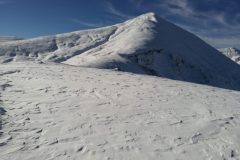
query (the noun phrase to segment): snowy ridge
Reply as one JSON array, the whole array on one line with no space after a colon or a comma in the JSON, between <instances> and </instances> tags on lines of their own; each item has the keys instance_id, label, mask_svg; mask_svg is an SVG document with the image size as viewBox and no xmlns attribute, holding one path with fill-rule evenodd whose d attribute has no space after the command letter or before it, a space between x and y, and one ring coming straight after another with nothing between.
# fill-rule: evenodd
<instances>
[{"instance_id":1,"label":"snowy ridge","mask_svg":"<svg viewBox=\"0 0 240 160\"><path fill-rule=\"evenodd\" d=\"M0 36L0 43L12 41L20 40L22 39L17 37L11 36Z\"/></svg>"},{"instance_id":2,"label":"snowy ridge","mask_svg":"<svg viewBox=\"0 0 240 160\"><path fill-rule=\"evenodd\" d=\"M93 31L81 31L69 33L61 34L53 36L48 36L14 42L5 42L4 44L0 44L0 55L2 56L3 62L8 61L13 61L11 60L18 61L19 59L32 60L38 60L47 61L60 62L65 60L73 56L81 53L89 49L97 46L107 40L110 35L115 31L115 27L107 27L102 29L97 29Z\"/></svg>"},{"instance_id":3,"label":"snowy ridge","mask_svg":"<svg viewBox=\"0 0 240 160\"><path fill-rule=\"evenodd\" d=\"M239 49L232 47L227 48L219 49L219 51L232 60L237 63L240 64L240 50L237 50Z\"/></svg>"},{"instance_id":4,"label":"snowy ridge","mask_svg":"<svg viewBox=\"0 0 240 160\"><path fill-rule=\"evenodd\" d=\"M118 70L137 73L154 75L173 79L211 85L225 88L240 89L240 67L221 54L216 50L192 34L164 20L153 13L148 13L138 17L116 25L92 30L81 31L27 40L6 43L3 45L0 44L0 53L2 62L18 61L27 59L32 60L59 62L76 66L111 69L115 68Z\"/></svg>"}]
</instances>

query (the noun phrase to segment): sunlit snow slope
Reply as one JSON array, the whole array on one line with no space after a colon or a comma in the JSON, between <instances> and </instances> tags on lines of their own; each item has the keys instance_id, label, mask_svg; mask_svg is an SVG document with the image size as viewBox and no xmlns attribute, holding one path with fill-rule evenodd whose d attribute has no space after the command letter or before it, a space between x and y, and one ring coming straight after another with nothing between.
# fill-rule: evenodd
<instances>
[{"instance_id":1,"label":"sunlit snow slope","mask_svg":"<svg viewBox=\"0 0 240 160\"><path fill-rule=\"evenodd\" d=\"M16 61L30 59L35 60L59 62L76 66L80 66L98 68L115 68L119 70L130 72L148 74L174 79L198 83L239 90L240 88L240 67L213 48L192 34L162 19L153 13L148 13L127 21L123 23L103 28L69 33L15 42L0 44L0 53L2 62Z\"/></svg>"}]
</instances>

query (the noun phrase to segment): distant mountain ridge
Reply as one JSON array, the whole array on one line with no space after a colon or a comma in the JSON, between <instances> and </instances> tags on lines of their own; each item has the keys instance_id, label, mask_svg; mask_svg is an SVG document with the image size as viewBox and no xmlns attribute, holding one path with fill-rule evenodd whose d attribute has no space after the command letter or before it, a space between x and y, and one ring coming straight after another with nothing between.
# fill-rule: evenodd
<instances>
[{"instance_id":1,"label":"distant mountain ridge","mask_svg":"<svg viewBox=\"0 0 240 160\"><path fill-rule=\"evenodd\" d=\"M218 50L226 56L233 60L235 62L239 64L240 64L240 50L236 48L232 47L228 47L230 48L226 48L220 49Z\"/></svg>"},{"instance_id":2,"label":"distant mountain ridge","mask_svg":"<svg viewBox=\"0 0 240 160\"><path fill-rule=\"evenodd\" d=\"M0 36L0 43L3 42L7 42L11 41L22 40L22 38L20 38L13 36Z\"/></svg>"},{"instance_id":3,"label":"distant mountain ridge","mask_svg":"<svg viewBox=\"0 0 240 160\"><path fill-rule=\"evenodd\" d=\"M240 67L220 53L215 49L194 35L167 21L152 13L148 13L122 23L111 26L90 30L86 30L68 33L25 40L14 42L7 42L0 46L0 58L3 63L22 60L47 61L62 63L77 66L98 68L107 69L114 69L129 72L154 75L172 79L211 85L226 88L240 90Z\"/></svg>"}]
</instances>

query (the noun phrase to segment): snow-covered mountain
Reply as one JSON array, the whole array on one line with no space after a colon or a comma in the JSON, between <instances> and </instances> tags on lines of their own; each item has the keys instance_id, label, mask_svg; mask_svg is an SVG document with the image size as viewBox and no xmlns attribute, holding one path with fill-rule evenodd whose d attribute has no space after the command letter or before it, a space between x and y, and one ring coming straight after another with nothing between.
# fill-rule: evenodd
<instances>
[{"instance_id":1,"label":"snow-covered mountain","mask_svg":"<svg viewBox=\"0 0 240 160\"><path fill-rule=\"evenodd\" d=\"M11 36L0 36L0 43L5 42L14 41L18 40L22 40L22 39L17 37Z\"/></svg>"},{"instance_id":2,"label":"snow-covered mountain","mask_svg":"<svg viewBox=\"0 0 240 160\"><path fill-rule=\"evenodd\" d=\"M226 48L220 49L218 50L226 56L233 60L235 62L239 64L240 64L240 50L237 50L239 49L232 47L228 47L230 48Z\"/></svg>"},{"instance_id":3,"label":"snow-covered mountain","mask_svg":"<svg viewBox=\"0 0 240 160\"><path fill-rule=\"evenodd\" d=\"M119 70L137 73L150 74L173 79L211 85L228 88L240 89L240 67L213 48L192 34L164 20L153 13L148 13L138 17L116 25L92 30L88 30L50 36L15 42L8 42L0 45L0 53L2 62L6 62L22 60L35 60L59 62L76 66L92 67L97 68L116 68Z\"/></svg>"},{"instance_id":4,"label":"snow-covered mountain","mask_svg":"<svg viewBox=\"0 0 240 160\"><path fill-rule=\"evenodd\" d=\"M240 90L240 74L238 65L192 34L160 18L153 13L149 13L123 23L108 27L37 38L33 39L0 43L0 106L0 160L76 160L80 159L89 160L154 160L158 159L201 160L209 159L214 160L240 160ZM194 83L172 80L173 79L189 81ZM209 84L214 86L203 85L195 83ZM143 74L134 74L128 72L141 73ZM157 76L143 75L152 74Z\"/></svg>"}]
</instances>

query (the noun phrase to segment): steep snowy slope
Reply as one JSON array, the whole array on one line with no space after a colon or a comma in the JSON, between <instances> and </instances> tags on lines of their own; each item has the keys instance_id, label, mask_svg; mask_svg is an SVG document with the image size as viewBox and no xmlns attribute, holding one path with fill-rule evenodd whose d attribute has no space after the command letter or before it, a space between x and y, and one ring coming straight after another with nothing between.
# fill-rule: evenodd
<instances>
[{"instance_id":1,"label":"steep snowy slope","mask_svg":"<svg viewBox=\"0 0 240 160\"><path fill-rule=\"evenodd\" d=\"M0 45L0 54L3 62L8 62L14 60L31 59L58 62L78 66L101 68L116 68L119 70L137 73L150 74L173 79L186 81L204 84L208 84L220 87L235 89L240 90L240 67L221 54L216 50L192 34L160 18L153 13L148 13L123 23L108 27L92 30L76 32L21 41L16 43L11 42Z\"/></svg>"},{"instance_id":2,"label":"steep snowy slope","mask_svg":"<svg viewBox=\"0 0 240 160\"><path fill-rule=\"evenodd\" d=\"M170 80L164 78L105 70L77 67L60 64L41 64L25 62L14 62L6 64L0 64L0 86L1 91L0 112L0 160L7 160L156 160L160 159L167 160L240 160L240 92L216 88L203 85Z\"/></svg>"},{"instance_id":3,"label":"steep snowy slope","mask_svg":"<svg viewBox=\"0 0 240 160\"><path fill-rule=\"evenodd\" d=\"M233 60L235 62L239 64L240 64L240 51L237 49L233 47L228 47L230 48L226 48L220 49L218 50L226 56Z\"/></svg>"}]
</instances>

